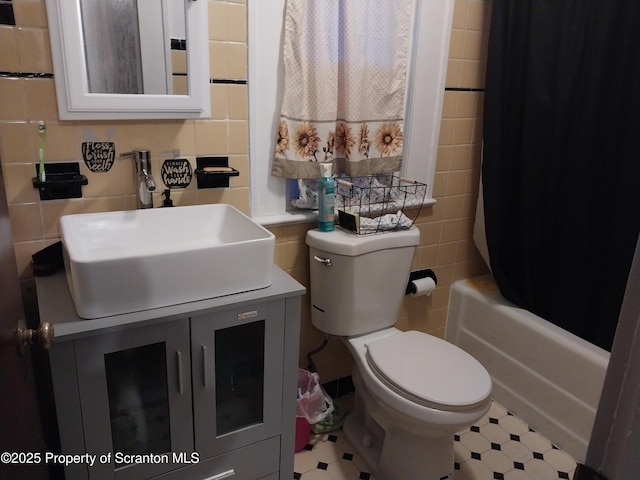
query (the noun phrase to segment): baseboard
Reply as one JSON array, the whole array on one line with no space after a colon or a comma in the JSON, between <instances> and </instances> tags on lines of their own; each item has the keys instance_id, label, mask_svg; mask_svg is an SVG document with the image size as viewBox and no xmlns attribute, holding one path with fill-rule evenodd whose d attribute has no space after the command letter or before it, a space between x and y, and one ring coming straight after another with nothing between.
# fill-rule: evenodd
<instances>
[{"instance_id":1,"label":"baseboard","mask_svg":"<svg viewBox=\"0 0 640 480\"><path fill-rule=\"evenodd\" d=\"M339 379L327 382L322 384L322 386L327 393L331 398L335 399L340 397L354 392L355 390L351 376L347 376Z\"/></svg>"},{"instance_id":2,"label":"baseboard","mask_svg":"<svg viewBox=\"0 0 640 480\"><path fill-rule=\"evenodd\" d=\"M607 480L607 477L591 469L591 468L581 464L578 464L574 474L573 480Z\"/></svg>"}]
</instances>

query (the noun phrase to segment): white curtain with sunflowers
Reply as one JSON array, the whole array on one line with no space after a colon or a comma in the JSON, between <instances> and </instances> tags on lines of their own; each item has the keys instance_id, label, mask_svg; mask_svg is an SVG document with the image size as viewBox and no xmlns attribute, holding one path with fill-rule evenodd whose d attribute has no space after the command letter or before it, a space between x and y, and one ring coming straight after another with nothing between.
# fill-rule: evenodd
<instances>
[{"instance_id":1,"label":"white curtain with sunflowers","mask_svg":"<svg viewBox=\"0 0 640 480\"><path fill-rule=\"evenodd\" d=\"M356 176L400 171L403 147L403 120L408 42L413 0L286 0L283 49L284 71L284 90L272 173L277 176L291 178L316 178L320 176L319 162L333 162L333 172Z\"/></svg>"}]
</instances>

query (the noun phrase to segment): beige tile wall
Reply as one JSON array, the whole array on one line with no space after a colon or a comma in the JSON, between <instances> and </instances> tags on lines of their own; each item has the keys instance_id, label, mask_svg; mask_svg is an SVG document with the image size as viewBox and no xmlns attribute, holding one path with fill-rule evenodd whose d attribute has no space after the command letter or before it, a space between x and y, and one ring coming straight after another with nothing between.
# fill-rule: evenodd
<instances>
[{"instance_id":1,"label":"beige tile wall","mask_svg":"<svg viewBox=\"0 0 640 480\"><path fill-rule=\"evenodd\" d=\"M20 78L8 76L0 78L0 157L6 186L11 224L19 272L24 276L30 275L30 258L33 253L59 239L58 220L61 214L131 209L136 207L134 172L132 160L117 160L110 172L96 173L88 171L81 157L81 142L86 141L115 141L117 153L138 149L150 149L152 154L152 168L158 188L164 188L158 174L163 160L172 157L175 148L181 157L188 158L195 169L195 155L228 155L232 166L241 172L240 176L231 178L228 189L197 189L195 178L185 190L172 190L174 205L183 205L224 202L233 204L244 212L249 211L249 179L247 86L242 84L211 84L212 119L203 120L173 121L122 121L60 122L58 118L53 78ZM53 73L44 0L13 0L16 26L0 25L0 72ZM227 1L209 0L209 44L211 55L210 78L246 80L246 0ZM39 143L38 123L41 119L47 121L46 162L77 161L90 182L83 190L83 198L41 202L31 182L37 164ZM161 204L161 196L154 194L154 203Z\"/></svg>"},{"instance_id":2,"label":"beige tile wall","mask_svg":"<svg viewBox=\"0 0 640 480\"><path fill-rule=\"evenodd\" d=\"M57 220L61 214L88 211L104 211L135 207L133 168L127 161L118 161L107 175L87 172L80 158L81 141L114 141L119 152L139 147L152 149L154 171L159 171L161 160L176 147L195 164L195 155L229 154L232 165L242 172L227 189L196 190L195 183L182 192L172 191L175 205L228 202L248 212L249 190L247 143L247 85L211 85L212 120L191 121L127 122L58 122L52 79L0 78L0 156L5 179L19 271L28 275L30 254L58 239ZM487 270L474 248L471 238L479 178L482 106L482 91L446 91L434 188L435 206L422 209L417 223L423 236L412 268L433 268L439 279L438 289L430 297L406 298L398 328L415 329L443 336L450 285L454 280L483 273ZM456 0L446 83L447 88L483 89L484 73L490 2L479 0ZM0 26L0 71L52 72L43 0L14 0L17 27ZM245 1L209 1L211 78L246 79L246 40ZM37 122L42 119L47 120L47 162L78 160L89 180L82 199L40 202L31 182L38 156ZM306 230L316 226L310 223L271 227L277 238L275 262L303 284L309 286L309 266L304 238ZM323 382L351 374L351 359L340 342L332 338L327 349L314 357ZM300 358L300 366L306 366L305 353L321 343L323 335L310 324L309 299L306 294L303 301Z\"/></svg>"}]
</instances>

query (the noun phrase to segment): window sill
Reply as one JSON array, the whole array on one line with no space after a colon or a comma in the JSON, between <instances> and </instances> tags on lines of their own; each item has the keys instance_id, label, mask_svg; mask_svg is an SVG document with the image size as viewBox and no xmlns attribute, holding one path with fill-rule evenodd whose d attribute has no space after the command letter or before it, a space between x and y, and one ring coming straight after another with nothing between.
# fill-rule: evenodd
<instances>
[{"instance_id":1,"label":"window sill","mask_svg":"<svg viewBox=\"0 0 640 480\"><path fill-rule=\"evenodd\" d=\"M317 210L307 211L299 210L301 211L291 211L276 215L266 216L252 217L253 220L263 226L267 227L271 226L293 224L309 222L317 222ZM423 201L421 208L431 206L436 203L436 199L432 198L428 198Z\"/></svg>"},{"instance_id":2,"label":"window sill","mask_svg":"<svg viewBox=\"0 0 640 480\"><path fill-rule=\"evenodd\" d=\"M317 221L317 210L308 210L310 211L292 212L285 212L281 214L268 216L252 217L253 220L261 225L266 227L280 225L292 224L309 222L313 222Z\"/></svg>"}]
</instances>

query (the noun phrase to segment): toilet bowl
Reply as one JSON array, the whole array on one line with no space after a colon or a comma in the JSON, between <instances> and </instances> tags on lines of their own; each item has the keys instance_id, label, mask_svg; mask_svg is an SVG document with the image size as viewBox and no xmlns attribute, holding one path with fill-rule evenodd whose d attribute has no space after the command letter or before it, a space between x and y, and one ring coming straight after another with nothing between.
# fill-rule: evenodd
<instances>
[{"instance_id":1,"label":"toilet bowl","mask_svg":"<svg viewBox=\"0 0 640 480\"><path fill-rule=\"evenodd\" d=\"M375 473L376 478L387 479L453 479L453 435L480 419L490 409L492 384L490 377L482 365L464 351L441 339L416 331L401 332L393 327L382 331L343 340L355 360L353 378L358 398L353 414L344 425L345 433L359 455L364 458ZM372 429L372 419L382 430Z\"/></svg>"},{"instance_id":2,"label":"toilet bowl","mask_svg":"<svg viewBox=\"0 0 640 480\"><path fill-rule=\"evenodd\" d=\"M492 384L490 376L484 367L469 354L448 342L425 333L414 331L403 332L393 327L375 333L346 339L346 343L353 356L366 387L373 397L393 409L398 415L399 421L406 421L408 429L416 428L419 435L452 434L476 421L485 414L490 405ZM428 424L431 431L424 431L422 427L416 427L416 422Z\"/></svg>"},{"instance_id":3,"label":"toilet bowl","mask_svg":"<svg viewBox=\"0 0 640 480\"><path fill-rule=\"evenodd\" d=\"M355 389L354 411L345 420L344 431L377 480L453 479L453 435L481 418L490 408L492 384L489 374L477 360L456 346L442 339L417 331L404 332L393 327L400 313L414 251L419 242L419 232L413 227L407 231L359 236L336 229L329 233L312 230L307 233L307 243L310 248L312 323L323 332L340 336L354 358L353 378Z\"/></svg>"}]
</instances>

